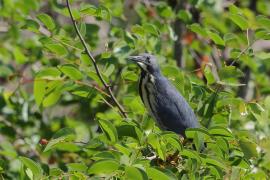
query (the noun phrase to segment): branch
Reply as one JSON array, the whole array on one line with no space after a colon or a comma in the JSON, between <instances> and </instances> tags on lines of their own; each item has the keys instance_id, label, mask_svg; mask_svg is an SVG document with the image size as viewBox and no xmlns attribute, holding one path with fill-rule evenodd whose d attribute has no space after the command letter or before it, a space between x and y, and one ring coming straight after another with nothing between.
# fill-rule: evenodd
<instances>
[{"instance_id":1,"label":"branch","mask_svg":"<svg viewBox=\"0 0 270 180\"><path fill-rule=\"evenodd\" d=\"M103 78L101 74L98 66L97 65L96 61L88 48L86 43L81 34L78 28L75 20L72 14L69 2L69 0L66 0L66 4L74 27L79 38L81 42L84 47L86 53L92 62L94 66L96 72L103 85L106 89L110 97L119 110L122 116L126 118L127 118L127 115L124 109L119 102L118 102L113 94L113 93L110 86L109 86Z\"/></svg>"},{"instance_id":2,"label":"branch","mask_svg":"<svg viewBox=\"0 0 270 180\"><path fill-rule=\"evenodd\" d=\"M183 54L183 46L181 40L183 33L185 29L185 27L181 19L176 18L174 24L174 30L177 37L177 39L174 43L174 59L176 60L177 66L183 68L185 65L185 63L182 58ZM179 10L184 9L184 2L181 1L177 3L175 8L176 14Z\"/></svg>"}]
</instances>

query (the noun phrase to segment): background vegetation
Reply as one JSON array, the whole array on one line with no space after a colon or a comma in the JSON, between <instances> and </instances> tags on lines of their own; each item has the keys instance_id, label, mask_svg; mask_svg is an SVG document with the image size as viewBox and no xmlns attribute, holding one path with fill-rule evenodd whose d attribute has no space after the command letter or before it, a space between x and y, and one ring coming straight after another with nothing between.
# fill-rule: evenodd
<instances>
[{"instance_id":1,"label":"background vegetation","mask_svg":"<svg viewBox=\"0 0 270 180\"><path fill-rule=\"evenodd\" d=\"M237 0L233 1L193 0L180 1L174 0L163 1L141 0L113 0L89 1L77 0L71 1L72 13L84 38L100 69L102 76L117 99L126 111L127 118L123 117L100 80L74 29L65 1L51 0L46 1L34 0L0 0L0 166L0 179L84 179L104 177L110 179L268 179L270 175L270 127L269 123L270 97L269 77L270 73L270 2L266 0ZM126 59L129 55L148 52L156 55L164 75L169 78L188 101L199 118L202 128L186 130L186 135L194 142L183 145L177 135L171 132L160 131L146 111L138 95L137 84L139 69ZM203 152L199 151L202 140L207 146ZM180 153L179 157L171 156L177 149ZM153 152L159 157L152 160Z\"/></svg>"}]
</instances>

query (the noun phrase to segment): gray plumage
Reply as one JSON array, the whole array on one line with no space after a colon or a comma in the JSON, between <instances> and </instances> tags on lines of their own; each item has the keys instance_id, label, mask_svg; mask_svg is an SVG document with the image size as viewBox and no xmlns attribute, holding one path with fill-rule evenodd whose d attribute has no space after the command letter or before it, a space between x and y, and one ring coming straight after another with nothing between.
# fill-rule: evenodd
<instances>
[{"instance_id":1,"label":"gray plumage","mask_svg":"<svg viewBox=\"0 0 270 180\"><path fill-rule=\"evenodd\" d=\"M193 128L198 127L198 121L193 111L189 105L184 98L169 81L166 77L163 76L160 70L155 57L149 54L142 54L138 56L131 56L130 59L134 61L138 64L141 69L141 75L139 85L139 92L142 100L147 109L150 114L157 122L160 128L164 130L172 131L183 136L186 128Z\"/></svg>"}]
</instances>

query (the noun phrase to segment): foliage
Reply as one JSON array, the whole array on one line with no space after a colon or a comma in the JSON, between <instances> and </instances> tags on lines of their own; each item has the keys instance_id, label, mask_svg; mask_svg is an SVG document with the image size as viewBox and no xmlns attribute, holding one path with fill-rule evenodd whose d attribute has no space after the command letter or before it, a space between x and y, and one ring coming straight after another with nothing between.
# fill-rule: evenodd
<instances>
[{"instance_id":1,"label":"foliage","mask_svg":"<svg viewBox=\"0 0 270 180\"><path fill-rule=\"evenodd\" d=\"M150 4L138 1L103 0L96 4L80 0L72 1L72 14L78 23L79 29L94 55L100 68L102 76L112 89L114 94L127 112L129 118L123 118L104 88L71 23L65 1L3 0L0 4L1 29L0 34L0 169L0 178L9 179L84 179L104 177L110 179L249 179L268 179L270 175L270 134L269 117L270 103L269 74L270 70L269 55L270 24L269 13L270 2L262 0L256 2L256 7L249 6L252 1L242 0L233 5L221 1L187 1L185 7L178 10L172 5L172 1L149 1ZM164 75L169 78L190 104L200 120L201 128L187 130L186 135L192 141L183 143L177 134L160 130L147 113L138 95L137 84L139 70L136 65L127 60L127 56L147 51L156 55ZM182 51L185 67L177 68L174 54L174 44L179 35L172 24L179 19L185 27L181 35ZM249 89L249 94L243 98L239 98L242 87ZM179 157L173 154L178 151ZM264 42L268 47L263 46Z\"/></svg>"}]
</instances>

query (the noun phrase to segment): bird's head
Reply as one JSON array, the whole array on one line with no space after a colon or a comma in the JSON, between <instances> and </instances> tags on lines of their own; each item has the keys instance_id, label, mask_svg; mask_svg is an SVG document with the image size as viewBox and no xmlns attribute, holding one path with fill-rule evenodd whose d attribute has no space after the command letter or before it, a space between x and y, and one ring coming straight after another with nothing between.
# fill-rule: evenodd
<instances>
[{"instance_id":1,"label":"bird's head","mask_svg":"<svg viewBox=\"0 0 270 180\"><path fill-rule=\"evenodd\" d=\"M141 69L141 70L151 74L158 73L160 72L160 70L155 56L150 54L144 53L142 54L141 54L137 56L130 56L129 59L137 63L138 65Z\"/></svg>"}]
</instances>

